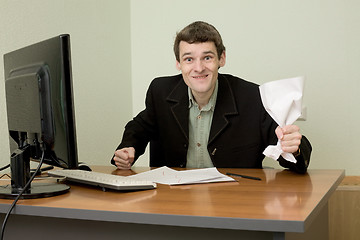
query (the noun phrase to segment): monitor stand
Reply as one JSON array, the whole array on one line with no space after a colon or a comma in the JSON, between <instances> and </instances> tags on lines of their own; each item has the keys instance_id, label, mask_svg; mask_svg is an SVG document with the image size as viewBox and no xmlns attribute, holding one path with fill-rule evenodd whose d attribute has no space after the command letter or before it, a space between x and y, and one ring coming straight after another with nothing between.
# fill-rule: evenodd
<instances>
[{"instance_id":1,"label":"monitor stand","mask_svg":"<svg viewBox=\"0 0 360 240\"><path fill-rule=\"evenodd\" d=\"M11 156L11 160L10 164L11 170L11 184L4 186L0 186L0 198L10 199L14 199L18 197L19 193L23 190L26 184L30 179L30 146L25 146L24 148L20 148L15 151ZM40 183L31 183L27 190L25 190L20 199L27 199L42 198L60 195L65 193L69 191L70 187L64 184L44 182Z\"/></svg>"}]
</instances>

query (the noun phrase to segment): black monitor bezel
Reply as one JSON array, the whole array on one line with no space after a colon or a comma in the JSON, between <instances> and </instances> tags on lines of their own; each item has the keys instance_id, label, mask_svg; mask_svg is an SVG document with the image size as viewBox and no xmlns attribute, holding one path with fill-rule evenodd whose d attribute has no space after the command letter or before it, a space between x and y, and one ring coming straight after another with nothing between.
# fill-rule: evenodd
<instances>
[{"instance_id":1,"label":"black monitor bezel","mask_svg":"<svg viewBox=\"0 0 360 240\"><path fill-rule=\"evenodd\" d=\"M51 142L56 140L52 139L51 132L52 128L56 128L58 126L52 126L47 122L41 126L43 140L46 145L45 150L45 158L44 162L50 165L58 166L64 168L74 169L78 167L76 132L73 92L72 77L72 69L70 43L70 34L63 34L8 53L4 54L4 67L5 81L21 68L37 68L37 75L49 78L50 83L44 83L52 85L60 84L62 89L60 94L60 90L54 90L55 94L53 92L53 85L50 94L53 98L58 97L62 98L62 104L64 119L61 128L65 128L63 133L66 143L66 150L67 154L66 159L57 159L56 150L52 151ZM46 108L50 108L56 112L55 99L52 99L49 104L45 96L41 104L45 114L46 119L50 113L48 109L45 111ZM61 58L54 61L51 51L55 56ZM50 68L51 72L46 74L46 68ZM36 161L38 156L32 156L32 160ZM23 55L28 59L21 59ZM54 72L55 67L57 72ZM52 64L57 66L50 66ZM51 121L54 119L47 119ZM57 81L56 83L51 81ZM14 136L13 132L11 135Z\"/></svg>"}]
</instances>

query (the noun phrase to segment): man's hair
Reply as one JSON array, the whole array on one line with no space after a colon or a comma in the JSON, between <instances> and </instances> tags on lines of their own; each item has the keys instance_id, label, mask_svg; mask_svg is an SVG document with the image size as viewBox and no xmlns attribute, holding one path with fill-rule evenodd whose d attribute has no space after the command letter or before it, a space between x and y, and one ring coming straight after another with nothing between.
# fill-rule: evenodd
<instances>
[{"instance_id":1,"label":"man's hair","mask_svg":"<svg viewBox=\"0 0 360 240\"><path fill-rule=\"evenodd\" d=\"M217 52L219 60L221 55L225 51L225 47L223 44L221 36L214 26L205 22L200 21L196 21L185 27L184 29L177 33L174 44L174 50L175 56L177 61L180 62L179 49L179 45L182 40L190 44L195 43L214 42Z\"/></svg>"}]
</instances>

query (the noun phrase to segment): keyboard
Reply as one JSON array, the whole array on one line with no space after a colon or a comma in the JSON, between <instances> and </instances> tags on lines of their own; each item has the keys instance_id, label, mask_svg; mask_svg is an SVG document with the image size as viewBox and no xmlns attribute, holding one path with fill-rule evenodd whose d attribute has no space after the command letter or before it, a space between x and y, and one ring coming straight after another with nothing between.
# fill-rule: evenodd
<instances>
[{"instance_id":1,"label":"keyboard","mask_svg":"<svg viewBox=\"0 0 360 240\"><path fill-rule=\"evenodd\" d=\"M65 177L67 181L74 182L102 187L104 191L105 189L122 190L141 190L152 189L156 188L156 183L150 181L142 180L136 180L130 179L124 176L120 176L111 174L97 172L81 170L73 169L62 169L58 170L52 170L48 171L48 176L61 177Z\"/></svg>"}]
</instances>

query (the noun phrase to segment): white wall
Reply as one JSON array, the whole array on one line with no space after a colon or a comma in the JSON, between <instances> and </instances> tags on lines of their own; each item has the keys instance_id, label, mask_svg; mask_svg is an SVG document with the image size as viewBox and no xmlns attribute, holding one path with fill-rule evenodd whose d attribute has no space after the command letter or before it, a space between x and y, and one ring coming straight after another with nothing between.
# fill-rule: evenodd
<instances>
[{"instance_id":1,"label":"white wall","mask_svg":"<svg viewBox=\"0 0 360 240\"><path fill-rule=\"evenodd\" d=\"M346 168L346 175L360 175L360 167L357 150L360 144L360 106L360 66L360 5L360 1L304 0L294 0L290 1L280 0L265 1L257 0L203 0L199 1L189 0L176 1L162 0L131 0L131 6L133 109L135 114L144 107L144 96L150 81L157 76L177 73L172 48L175 33L193 21L204 20L215 25L222 35L227 51L227 64L220 72L230 73L260 84L274 80L301 75L306 76L304 103L307 107L308 119L304 122L298 122L304 134L310 139L314 148L310 168ZM141 159L141 164L146 164L148 160L146 156ZM272 161L266 159L266 165L273 165Z\"/></svg>"},{"instance_id":2,"label":"white wall","mask_svg":"<svg viewBox=\"0 0 360 240\"><path fill-rule=\"evenodd\" d=\"M308 109L308 119L304 122L298 122L304 134L309 137L314 149L310 168L346 168L346 175L360 175L360 167L357 160L360 130L358 126L360 118L360 93L360 49L358 45L360 41L360 2L353 0L342 1L328 0L274 0L270 1L252 0L184 0L180 1L164 0L129 0L125 1L109 0L100 1L94 0L0 0L0 54L2 54L61 33L71 33L77 131L79 154L80 160L93 164L108 164L109 157L121 138L123 128L127 121L144 107L144 96L149 83L156 76L176 74L175 61L172 51L173 40L176 32L195 20L205 20L215 25L222 35L227 49L227 64L220 72L230 73L260 84L268 81L300 75L306 75L306 82L304 102ZM8 145L3 76L3 67L0 68L0 165L8 164ZM146 165L149 157L145 155L137 164ZM272 161L266 160L266 165L273 165ZM0 66L4 65L1 57Z\"/></svg>"},{"instance_id":3,"label":"white wall","mask_svg":"<svg viewBox=\"0 0 360 240\"><path fill-rule=\"evenodd\" d=\"M91 164L97 164L102 165L109 164L113 151L120 141L124 125L132 115L131 83L130 24L130 1L108 0L104 1L90 0L0 0L0 52L1 56L0 67L0 167L9 163L9 153L7 123L5 107L5 95L3 65L3 54L54 36L63 33L69 33L71 38L73 78L76 124L79 160Z\"/></svg>"}]
</instances>

